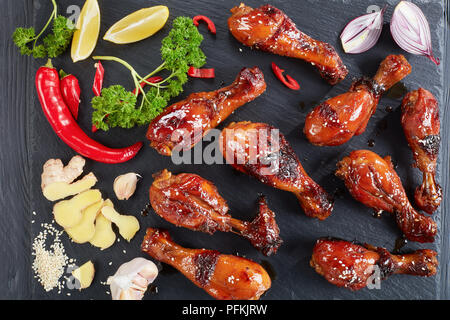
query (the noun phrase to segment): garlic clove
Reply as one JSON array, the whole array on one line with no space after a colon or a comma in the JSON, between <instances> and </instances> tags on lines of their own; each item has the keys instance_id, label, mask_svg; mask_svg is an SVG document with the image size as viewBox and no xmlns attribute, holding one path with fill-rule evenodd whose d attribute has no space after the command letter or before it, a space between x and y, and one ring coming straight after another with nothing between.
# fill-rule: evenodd
<instances>
[{"instance_id":1,"label":"garlic clove","mask_svg":"<svg viewBox=\"0 0 450 320\"><path fill-rule=\"evenodd\" d=\"M138 180L138 177L142 177L141 176L135 173L128 173L126 174L118 176L114 181L113 188L117 198L120 200L127 200L134 194Z\"/></svg>"},{"instance_id":2,"label":"garlic clove","mask_svg":"<svg viewBox=\"0 0 450 320\"><path fill-rule=\"evenodd\" d=\"M158 268L152 261L142 258L136 258L121 265L114 276L108 278L107 282L110 286L112 298L114 300L141 300L147 289L148 285L154 281L158 274Z\"/></svg>"}]
</instances>

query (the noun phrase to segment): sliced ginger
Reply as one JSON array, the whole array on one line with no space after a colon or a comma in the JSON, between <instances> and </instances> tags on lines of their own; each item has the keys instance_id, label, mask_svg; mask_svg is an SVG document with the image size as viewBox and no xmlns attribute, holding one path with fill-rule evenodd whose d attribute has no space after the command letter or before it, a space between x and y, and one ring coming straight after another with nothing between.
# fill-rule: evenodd
<instances>
[{"instance_id":1,"label":"sliced ginger","mask_svg":"<svg viewBox=\"0 0 450 320\"><path fill-rule=\"evenodd\" d=\"M55 182L51 184L44 187L43 192L44 196L50 201L54 201L66 198L69 196L72 196L88 190L96 184L97 179L93 173L91 172L78 181L72 183L62 182Z\"/></svg>"},{"instance_id":2,"label":"sliced ginger","mask_svg":"<svg viewBox=\"0 0 450 320\"><path fill-rule=\"evenodd\" d=\"M72 274L79 282L80 286L79 290L87 288L91 285L95 274L95 269L93 264L90 260L80 267L76 269L72 272Z\"/></svg>"},{"instance_id":3,"label":"sliced ginger","mask_svg":"<svg viewBox=\"0 0 450 320\"><path fill-rule=\"evenodd\" d=\"M103 200L100 201L90 206L83 210L82 214L82 218L79 224L74 227L64 229L75 243L82 244L88 242L92 239L95 234L96 227L95 224L96 218L101 209L103 205Z\"/></svg>"},{"instance_id":4,"label":"sliced ginger","mask_svg":"<svg viewBox=\"0 0 450 320\"><path fill-rule=\"evenodd\" d=\"M131 240L140 228L139 223L136 217L132 216L122 215L118 213L115 209L109 206L104 206L101 211L104 217L111 221L118 227L120 235L126 240L129 241Z\"/></svg>"},{"instance_id":5,"label":"sliced ginger","mask_svg":"<svg viewBox=\"0 0 450 320\"><path fill-rule=\"evenodd\" d=\"M116 235L112 228L112 224L111 221L104 217L101 211L97 216L95 223L95 232L93 238L89 242L94 246L99 248L103 250L108 248L113 245L116 239ZM103 207L109 206L113 208L113 203L108 199L103 202Z\"/></svg>"},{"instance_id":6,"label":"sliced ginger","mask_svg":"<svg viewBox=\"0 0 450 320\"><path fill-rule=\"evenodd\" d=\"M53 210L55 221L61 226L65 228L70 228L75 226L80 223L83 217L82 212L88 207L102 200L101 194L99 190L95 189L91 189L83 192L75 196L69 200L64 200L59 202L54 205Z\"/></svg>"}]
</instances>

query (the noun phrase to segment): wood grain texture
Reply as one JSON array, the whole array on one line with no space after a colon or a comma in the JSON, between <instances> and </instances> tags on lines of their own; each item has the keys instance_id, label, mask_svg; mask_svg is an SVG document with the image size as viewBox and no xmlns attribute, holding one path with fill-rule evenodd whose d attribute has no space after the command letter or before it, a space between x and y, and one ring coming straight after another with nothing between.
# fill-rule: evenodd
<instances>
[{"instance_id":1,"label":"wood grain texture","mask_svg":"<svg viewBox=\"0 0 450 320\"><path fill-rule=\"evenodd\" d=\"M1 13L1 71L3 84L0 88L1 172L0 195L2 223L0 227L0 255L8 262L0 265L0 283L7 284L7 290L0 290L0 298L67 299L110 299L107 288L99 283L115 272L119 265L141 254L139 246L147 227L162 227L170 231L175 241L187 247L201 247L219 250L225 253L238 253L259 262L268 261L276 272L272 287L262 299L450 299L449 247L450 219L443 214L450 210L449 159L448 141L450 137L449 40L445 51L444 39L449 39L448 16L444 18L444 6L440 0L417 0L430 21L434 51L444 63L438 68L425 58L408 54L396 47L385 24L380 41L371 51L358 55L344 55L339 42L339 33L349 20L365 12L369 5L384 6L385 0L308 0L296 1L274 0L269 2L286 12L302 31L335 46L351 72L346 80L334 87L328 86L310 66L300 61L276 56L242 47L229 33L226 24L230 8L240 2L203 0L187 1L169 0L164 3L170 8L169 22L161 31L145 41L125 46L119 46L100 40L94 54L115 55L125 59L143 73L160 64L159 49L162 38L168 34L174 16L204 14L215 20L218 36L211 36L202 25L200 30L205 37L202 47L207 56L207 66L216 68L216 80L190 80L180 99L192 92L213 90L232 81L243 66L259 66L264 72L269 88L263 96L236 111L220 128L232 121L261 121L279 127L298 155L306 171L328 191L339 194L333 215L323 223L304 216L295 198L290 194L273 189L235 171L227 165L176 165L147 146L128 164L108 165L87 161L86 172L93 171L100 179L98 186L105 197L112 197L119 211L136 215L142 228L130 244L122 240L108 250L100 251L88 245L73 244L65 234L62 238L68 254L80 264L93 259L97 272L92 288L80 292L65 290L61 296L54 292L46 293L32 277L30 249L31 239L41 230L40 223L52 221L52 204L43 197L39 187L42 165L47 159L56 157L68 161L75 153L56 137L41 111L34 88L34 74L42 62L20 57L10 38L15 26L43 25L51 8L48 0L9 0ZM390 53L403 53L413 66L413 73L402 82L410 91L422 86L432 91L440 101L441 108L443 144L439 164L439 176L446 196L441 209L434 215L440 230L436 243L428 245L408 244L406 250L424 247L439 250L441 264L439 276L429 278L394 276L382 283L381 290L364 289L356 293L334 287L314 272L308 263L315 240L322 236L334 236L393 248L395 240L400 234L392 218L387 215L379 219L371 218L371 210L354 201L334 174L336 162L355 149L368 148L367 141L374 138L376 145L372 150L382 155L391 155L398 165L397 169L411 200L415 188L421 181L420 171L411 167L412 157L400 126L400 97L383 97L364 134L337 148L323 148L311 146L301 133L306 115L317 103L347 90L354 76L374 75L381 60ZM276 256L265 258L257 252L244 240L229 234L218 233L213 236L174 227L151 212L146 218L138 214L148 201L148 188L152 182L151 174L165 168L177 173L186 172L196 173L215 183L236 218L248 220L255 214L255 202L259 192L266 194L271 208L276 212L284 243ZM92 85L95 70L91 59L72 65L69 53L53 60L54 65L79 78L82 88L79 124L90 136L109 146L120 147L144 140L146 126L129 130L114 129L108 132L90 133ZM147 294L145 299L211 299L208 295L170 267L165 265L155 283L159 289L158 295ZM116 21L125 15L143 7L160 4L156 1L130 0L100 0L102 15L101 35ZM135 195L128 201L116 201L111 184L116 176L131 171L143 175ZM131 80L127 70L116 64L105 62L105 86L119 83L130 88ZM303 86L298 93L282 87L269 68L272 60L287 71ZM82 5L84 0L57 0L63 15L71 4ZM396 1L390 0L385 22L389 21ZM257 7L262 1L250 0L245 3ZM391 114L385 111L387 105L395 109Z\"/></svg>"},{"instance_id":2,"label":"wood grain texture","mask_svg":"<svg viewBox=\"0 0 450 320\"><path fill-rule=\"evenodd\" d=\"M31 297L32 274L31 269L31 231L30 190L30 170L28 154L29 115L33 98L32 83L29 78L30 70L30 59L19 56L11 38L12 33L17 25L28 25L32 23L32 14L33 8L27 0L2 2L2 9L0 13L0 73L2 77L2 83L0 87L1 106L0 111L1 124L0 129L1 144L0 161L1 165L0 170L0 192L1 214L0 232L1 236L0 255L2 262L0 268L0 299L23 299Z\"/></svg>"}]
</instances>

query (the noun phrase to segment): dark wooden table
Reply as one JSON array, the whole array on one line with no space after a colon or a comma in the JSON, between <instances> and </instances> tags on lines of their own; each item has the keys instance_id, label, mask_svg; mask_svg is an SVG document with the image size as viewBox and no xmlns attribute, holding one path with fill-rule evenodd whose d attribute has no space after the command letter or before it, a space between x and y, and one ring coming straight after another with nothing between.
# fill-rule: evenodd
<instances>
[{"instance_id":1,"label":"dark wooden table","mask_svg":"<svg viewBox=\"0 0 450 320\"><path fill-rule=\"evenodd\" d=\"M95 285L88 290L68 296L45 292L33 278L31 248L32 239L38 232L38 224L31 224L32 218L44 223L51 220L51 204L42 197L39 187L42 163L50 157L60 157L67 161L75 154L57 138L43 116L35 94L34 75L41 62L20 56L10 37L17 26L41 26L50 11L50 1L4 0L0 16L0 66L2 82L0 89L0 204L0 299L63 299L110 299L101 284L121 263L140 255L139 245L146 227L151 226L168 228L175 240L186 246L213 248L229 253L239 252L259 262L269 261L277 275L265 299L450 299L449 243L450 229L449 155L450 113L449 105L450 47L448 10L450 2L431 1L422 7L430 21L435 51L442 61L442 66L436 67L425 58L405 54L413 66L413 72L403 83L411 90L424 85L440 98L442 125L442 148L439 165L440 179L445 196L441 209L435 216L439 226L439 235L435 244L420 246L410 242L406 249L422 247L433 248L439 251L440 268L437 276L429 279L395 276L383 282L381 290L362 290L356 293L331 286L307 265L315 239L321 236L332 236L372 243L392 249L399 232L390 216L378 220L372 219L370 210L355 202L346 191L337 201L333 216L323 223L305 218L292 195L267 187L250 178L236 174L229 166L175 166L146 146L130 164L108 166L88 161L87 167L101 177L100 188L113 198L112 181L117 174L135 170L145 176L132 200L118 204L119 210L137 214L147 203L147 190L152 181L151 174L166 167L176 172L195 172L214 182L228 201L234 216L248 220L253 214L257 192L264 192L277 216L285 243L276 256L268 258L262 256L243 240L228 234L206 235L172 227L154 215L139 218L142 229L130 244L122 243L104 252L85 246L75 246L65 239L67 253L80 261L94 259L98 268ZM345 190L341 182L333 176L335 163L355 148L368 148L367 141L375 138L374 151L382 155L391 155L398 164L398 171L411 198L412 190L420 181L419 171L410 167L412 156L400 127L399 98L383 98L365 133L340 148L321 148L310 146L301 133L305 116L318 101L346 90L354 76L374 73L383 57L390 53L405 53L392 42L386 24L379 44L367 53L355 56L344 55L337 38L346 22L365 11L369 4L384 5L384 1L335 1L320 0L290 1L273 0L272 4L286 11L304 32L333 44L341 54L351 73L344 82L335 87L328 86L305 63L250 50L240 45L229 34L226 27L227 11L240 1L164 1L171 11L171 17L166 27L151 39L126 47L119 47L100 41L95 52L125 57L140 70L148 70L159 64L159 41L167 34L174 16L204 14L214 19L219 29L216 40L202 28L205 40L202 46L208 58L207 66L216 68L217 78L210 81L190 81L183 95L200 90L213 90L225 83L230 83L243 65L258 65L263 69L269 89L263 97L237 111L227 122L247 120L268 122L280 128L293 146L307 171L331 193L337 190ZM165 266L156 283L159 288L159 295L146 295L147 299L207 299L211 298L172 269ZM56 65L76 74L82 83L84 95L79 124L89 132L91 85L94 71L92 60L73 65L67 55L54 60ZM140 1L100 0L103 21L101 35L115 20L145 5ZM107 145L124 145L144 138L145 127L128 131L120 130L92 135ZM280 85L269 70L271 60L287 69L303 86L299 94L291 92ZM106 85L116 83L130 85L127 71L115 64L106 63L107 72ZM82 0L70 1L60 0L63 13L69 4L83 4ZM385 106L395 107L392 115L385 112ZM389 21L393 8L390 4L385 23ZM248 5L256 6L261 2L249 0ZM147 6L159 3L144 1ZM32 211L37 211L38 217L32 217ZM121 252L127 248L127 256ZM111 268L108 261L114 262Z\"/></svg>"}]
</instances>

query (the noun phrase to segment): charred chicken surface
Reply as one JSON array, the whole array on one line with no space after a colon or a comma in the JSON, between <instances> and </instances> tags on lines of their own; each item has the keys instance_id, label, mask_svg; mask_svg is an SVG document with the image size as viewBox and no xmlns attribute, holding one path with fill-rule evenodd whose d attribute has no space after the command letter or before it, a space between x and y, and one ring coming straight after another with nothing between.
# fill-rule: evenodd
<instances>
[{"instance_id":1,"label":"charred chicken surface","mask_svg":"<svg viewBox=\"0 0 450 320\"><path fill-rule=\"evenodd\" d=\"M242 122L229 124L222 132L220 138L220 149L228 164L232 165L235 169L258 179L262 182L276 188L294 193L298 199L306 215L323 220L331 214L333 207L333 201L323 188L311 179L305 171L295 153L282 134L275 128L263 123Z\"/></svg>"},{"instance_id":2,"label":"charred chicken surface","mask_svg":"<svg viewBox=\"0 0 450 320\"><path fill-rule=\"evenodd\" d=\"M430 214L432 214L439 206L442 200L442 190L439 184L435 182L436 164L440 147L440 127L439 108L438 103L434 96L427 90L421 88L407 94L404 99L402 105L402 125L409 145L413 152L415 164L423 174L423 180L422 185L417 188L415 194L415 201L419 208Z\"/></svg>"},{"instance_id":3,"label":"charred chicken surface","mask_svg":"<svg viewBox=\"0 0 450 320\"><path fill-rule=\"evenodd\" d=\"M268 207L264 197L260 197L258 204L258 214L252 222L245 222L231 217L228 213L228 207L226 201L221 197L213 183L197 175L184 173L173 176L169 171L165 170L156 175L149 192L151 205L158 215L174 225L212 234L217 231L237 233L250 241L252 245L266 255L270 255L276 252L282 242L279 233L279 229L275 219L275 215Z\"/></svg>"},{"instance_id":4,"label":"charred chicken surface","mask_svg":"<svg viewBox=\"0 0 450 320\"><path fill-rule=\"evenodd\" d=\"M411 66L403 55L389 55L381 64L375 77L372 79L363 78L353 83L348 92L328 100L316 107L306 118L304 129L304 133L309 141L313 144L321 146L336 146L341 145L350 140L353 136L362 134L365 131L370 118L375 111L382 94L405 77L411 72Z\"/></svg>"},{"instance_id":5,"label":"charred chicken surface","mask_svg":"<svg viewBox=\"0 0 450 320\"><path fill-rule=\"evenodd\" d=\"M438 266L437 253L432 250L418 250L408 254L395 255L390 253L384 248L376 247L369 245L360 245L350 242L342 240L328 238L318 239L314 247L310 265L329 282L339 287L343 287L353 290L358 290L366 287L375 271L375 268L378 267L379 276L384 279L393 274L403 274L428 277L435 275Z\"/></svg>"},{"instance_id":6,"label":"charred chicken surface","mask_svg":"<svg viewBox=\"0 0 450 320\"><path fill-rule=\"evenodd\" d=\"M162 155L170 156L174 148L178 145L181 149L185 150L189 149L199 142L209 129L214 128L229 116L234 110L255 99L265 91L266 87L263 74L258 67L242 69L236 79L231 85L212 92L203 92L190 94L187 99L183 100L168 107L157 117L150 124L147 133L147 138L150 142L150 146L154 148Z\"/></svg>"},{"instance_id":7,"label":"charred chicken surface","mask_svg":"<svg viewBox=\"0 0 450 320\"><path fill-rule=\"evenodd\" d=\"M346 186L354 198L367 206L379 211L386 211L394 214L398 225L408 240L420 242L433 242L437 231L436 223L429 217L418 212L413 208L408 199L400 179L393 168L390 157L382 158L373 152L366 150L359 150L353 152L337 164L338 168L336 175L344 180Z\"/></svg>"},{"instance_id":8,"label":"charred chicken surface","mask_svg":"<svg viewBox=\"0 0 450 320\"><path fill-rule=\"evenodd\" d=\"M310 63L316 67L323 78L333 85L344 79L349 72L333 47L327 43L313 39L299 30L289 17L282 11L270 5L264 5L259 8L254 9L242 3L240 5L231 9L232 15L228 20L229 29L232 34L238 41L247 46L276 54L278 55L301 59Z\"/></svg>"},{"instance_id":9,"label":"charred chicken surface","mask_svg":"<svg viewBox=\"0 0 450 320\"><path fill-rule=\"evenodd\" d=\"M181 272L196 285L204 290L214 298L222 300L258 300L261 295L271 287L271 280L269 276L262 266L248 259L231 255L226 255L214 250L200 249L188 249L180 246L173 242L168 232L156 229L148 228L141 246L142 251L147 253L152 257L162 262L169 264Z\"/></svg>"}]
</instances>

